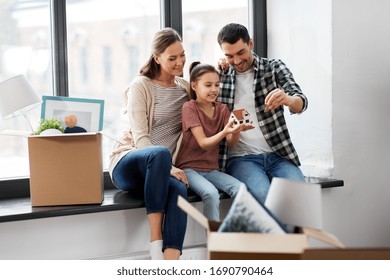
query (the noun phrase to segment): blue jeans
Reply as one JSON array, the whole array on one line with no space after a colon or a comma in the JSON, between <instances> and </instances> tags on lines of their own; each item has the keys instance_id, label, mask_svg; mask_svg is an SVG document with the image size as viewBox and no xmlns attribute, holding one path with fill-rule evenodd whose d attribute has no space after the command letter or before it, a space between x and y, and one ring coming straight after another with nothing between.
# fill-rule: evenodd
<instances>
[{"instance_id":1,"label":"blue jeans","mask_svg":"<svg viewBox=\"0 0 390 280\"><path fill-rule=\"evenodd\" d=\"M177 249L181 252L184 239L187 222L187 216L177 205L177 201L179 195L187 199L187 190L185 184L170 176L170 172L172 164L172 160L170 152L167 147L157 146L152 146L134 150L126 154L119 162L113 170L113 181L120 189L140 195L144 197L147 213L160 212L165 214L163 222L163 250L166 248L173 248Z\"/></svg>"},{"instance_id":2,"label":"blue jeans","mask_svg":"<svg viewBox=\"0 0 390 280\"><path fill-rule=\"evenodd\" d=\"M260 202L264 203L273 177L279 177L293 180L304 181L304 176L301 170L291 161L281 157L275 153L268 153L266 154L250 155L235 157L228 159L226 172L246 184L250 193Z\"/></svg>"},{"instance_id":3,"label":"blue jeans","mask_svg":"<svg viewBox=\"0 0 390 280\"><path fill-rule=\"evenodd\" d=\"M192 170L194 169L186 168L184 170L188 180L189 184L189 188L193 190L197 194L201 197L203 204L203 213L209 220L213 220L220 221L220 216L219 212L220 196L218 190L223 191L232 197L235 197L239 189L239 186L244 183L231 176L225 173L216 170L208 172L203 172Z\"/></svg>"}]
</instances>

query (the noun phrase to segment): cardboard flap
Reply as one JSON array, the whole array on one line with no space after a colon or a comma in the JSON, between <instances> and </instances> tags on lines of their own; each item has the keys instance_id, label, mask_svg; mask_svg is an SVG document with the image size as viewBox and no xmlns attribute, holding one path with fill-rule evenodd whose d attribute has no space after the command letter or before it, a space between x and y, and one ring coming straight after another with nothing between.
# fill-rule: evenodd
<instances>
[{"instance_id":1,"label":"cardboard flap","mask_svg":"<svg viewBox=\"0 0 390 280\"><path fill-rule=\"evenodd\" d=\"M67 137L79 137L90 136L97 135L100 133L96 132L85 132L81 133L67 133L57 134L39 135L30 135L30 137L37 138L50 138Z\"/></svg>"},{"instance_id":2,"label":"cardboard flap","mask_svg":"<svg viewBox=\"0 0 390 280\"><path fill-rule=\"evenodd\" d=\"M196 221L202 226L206 229L209 230L209 228L208 219L199 211L186 200L181 196L179 196L178 199L178 206L192 218Z\"/></svg>"},{"instance_id":3,"label":"cardboard flap","mask_svg":"<svg viewBox=\"0 0 390 280\"><path fill-rule=\"evenodd\" d=\"M328 233L314 229L307 228L303 228L303 232L308 236L324 242L339 248L345 248L345 246L334 236Z\"/></svg>"},{"instance_id":4,"label":"cardboard flap","mask_svg":"<svg viewBox=\"0 0 390 280\"><path fill-rule=\"evenodd\" d=\"M228 252L263 253L302 253L308 246L308 240L306 235L302 234L264 234L254 233L232 232L226 232L222 233L218 232L213 232L209 234L208 245L208 250L212 252Z\"/></svg>"}]
</instances>

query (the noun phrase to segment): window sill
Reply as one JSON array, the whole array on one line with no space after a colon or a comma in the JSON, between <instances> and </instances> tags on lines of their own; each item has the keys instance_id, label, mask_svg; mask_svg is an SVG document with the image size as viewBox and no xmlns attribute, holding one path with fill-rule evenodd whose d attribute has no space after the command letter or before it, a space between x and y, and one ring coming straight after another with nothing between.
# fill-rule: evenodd
<instances>
[{"instance_id":1,"label":"window sill","mask_svg":"<svg viewBox=\"0 0 390 280\"><path fill-rule=\"evenodd\" d=\"M102 204L79 205L32 207L30 197L28 196L6 198L0 199L0 222L7 222L54 217L92 213L142 208L144 205L143 199L135 198L122 191L112 187L112 185L105 184L104 199ZM306 178L306 182L320 184L323 189L338 187L342 187L344 184L343 180L316 178ZM195 202L202 200L196 195L191 194L187 199L191 202ZM227 194L221 194L221 199L228 198Z\"/></svg>"}]
</instances>

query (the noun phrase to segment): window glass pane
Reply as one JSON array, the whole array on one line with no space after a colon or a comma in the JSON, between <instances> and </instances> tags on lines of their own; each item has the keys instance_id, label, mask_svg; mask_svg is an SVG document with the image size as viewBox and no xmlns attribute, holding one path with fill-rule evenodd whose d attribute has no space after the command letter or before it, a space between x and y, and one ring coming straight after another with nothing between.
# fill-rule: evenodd
<instances>
[{"instance_id":1,"label":"window glass pane","mask_svg":"<svg viewBox=\"0 0 390 280\"><path fill-rule=\"evenodd\" d=\"M267 2L268 35L268 52L270 57L276 57L283 60L293 73L295 79L308 99L308 108L301 116L292 115L285 109L285 115L291 138L300 158L302 172L309 177L332 177L334 168L332 130L333 125L332 112L332 3L328 1L319 1L314 6L310 0L294 3L280 0Z\"/></svg>"},{"instance_id":2,"label":"window glass pane","mask_svg":"<svg viewBox=\"0 0 390 280\"><path fill-rule=\"evenodd\" d=\"M69 80L69 96L75 97L105 99L104 122L104 130L111 134L116 135L127 126L127 120L121 117L120 113L124 106L123 94L127 86L138 73L140 68L150 54L151 41L154 33L160 29L160 0L96 0L92 1L78 0L67 1L68 70ZM108 157L113 141L104 137L103 143L104 169L108 169Z\"/></svg>"},{"instance_id":3,"label":"window glass pane","mask_svg":"<svg viewBox=\"0 0 390 280\"><path fill-rule=\"evenodd\" d=\"M224 57L217 42L217 36L220 29L225 25L232 22L240 23L249 28L248 23L248 0L200 0L196 1L188 0L182 0L183 18L183 39L187 58L186 69L183 76L188 77L188 68L191 62L198 60L205 63L216 65L219 58Z\"/></svg>"},{"instance_id":4,"label":"window glass pane","mask_svg":"<svg viewBox=\"0 0 390 280\"><path fill-rule=\"evenodd\" d=\"M33 87L39 95L43 95L52 94L51 44L50 21L50 11L49 0L23 1L0 1L0 82L17 75L24 74L31 83ZM28 154L27 139L23 137L8 136L0 135L0 179L16 177L25 177L29 175ZM13 118L0 121L0 131L9 130L17 130L30 131L29 125L21 115ZM39 126L40 110L40 106L36 106L26 114L33 128L35 129Z\"/></svg>"}]
</instances>

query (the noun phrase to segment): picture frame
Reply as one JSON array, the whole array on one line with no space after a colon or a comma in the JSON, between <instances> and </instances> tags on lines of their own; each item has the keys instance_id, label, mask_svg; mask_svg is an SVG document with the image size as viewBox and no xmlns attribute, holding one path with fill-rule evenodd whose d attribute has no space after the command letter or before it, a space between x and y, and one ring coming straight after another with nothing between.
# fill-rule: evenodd
<instances>
[{"instance_id":1,"label":"picture frame","mask_svg":"<svg viewBox=\"0 0 390 280\"><path fill-rule=\"evenodd\" d=\"M283 223L266 207L255 199L244 184L242 184L225 218L219 228L217 232L252 232L272 234L285 234L289 231Z\"/></svg>"},{"instance_id":2,"label":"picture frame","mask_svg":"<svg viewBox=\"0 0 390 280\"><path fill-rule=\"evenodd\" d=\"M97 132L103 130L104 102L105 100L68 97L54 96L42 96L41 118L42 120L54 118L60 121L65 128L67 127L65 119L70 117L77 122L77 127L80 127L86 130L86 132Z\"/></svg>"}]
</instances>

